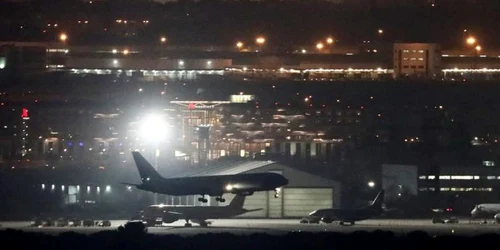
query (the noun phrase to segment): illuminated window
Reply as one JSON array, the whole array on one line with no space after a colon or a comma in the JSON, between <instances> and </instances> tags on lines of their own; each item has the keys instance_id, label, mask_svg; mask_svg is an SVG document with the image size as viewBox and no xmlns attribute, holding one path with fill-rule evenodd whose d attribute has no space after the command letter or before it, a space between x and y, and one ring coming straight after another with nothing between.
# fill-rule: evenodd
<instances>
[{"instance_id":1,"label":"illuminated window","mask_svg":"<svg viewBox=\"0 0 500 250\"><path fill-rule=\"evenodd\" d=\"M440 191L450 191L450 188L440 188Z\"/></svg>"},{"instance_id":2,"label":"illuminated window","mask_svg":"<svg viewBox=\"0 0 500 250\"><path fill-rule=\"evenodd\" d=\"M472 180L473 178L473 176L451 176L451 179L456 180Z\"/></svg>"},{"instance_id":3,"label":"illuminated window","mask_svg":"<svg viewBox=\"0 0 500 250\"><path fill-rule=\"evenodd\" d=\"M474 180L479 180L480 178L480 176L474 176Z\"/></svg>"},{"instance_id":4,"label":"illuminated window","mask_svg":"<svg viewBox=\"0 0 500 250\"><path fill-rule=\"evenodd\" d=\"M426 179L426 176L419 176L419 179Z\"/></svg>"},{"instance_id":5,"label":"illuminated window","mask_svg":"<svg viewBox=\"0 0 500 250\"><path fill-rule=\"evenodd\" d=\"M446 180L448 180L452 178L449 176L439 176L439 179Z\"/></svg>"},{"instance_id":6,"label":"illuminated window","mask_svg":"<svg viewBox=\"0 0 500 250\"><path fill-rule=\"evenodd\" d=\"M494 176L487 176L487 179L490 180L494 180L498 177Z\"/></svg>"},{"instance_id":7,"label":"illuminated window","mask_svg":"<svg viewBox=\"0 0 500 250\"><path fill-rule=\"evenodd\" d=\"M483 161L483 166L490 167L494 167L495 166L495 162L493 161Z\"/></svg>"},{"instance_id":8,"label":"illuminated window","mask_svg":"<svg viewBox=\"0 0 500 250\"><path fill-rule=\"evenodd\" d=\"M430 180L434 180L435 178L435 176L433 175L429 175L428 178Z\"/></svg>"}]
</instances>

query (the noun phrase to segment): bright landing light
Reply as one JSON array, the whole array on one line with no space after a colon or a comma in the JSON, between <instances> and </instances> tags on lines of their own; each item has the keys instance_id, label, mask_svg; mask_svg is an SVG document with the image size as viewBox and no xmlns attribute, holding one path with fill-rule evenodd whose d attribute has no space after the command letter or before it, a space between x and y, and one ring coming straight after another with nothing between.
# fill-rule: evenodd
<instances>
[{"instance_id":1,"label":"bright landing light","mask_svg":"<svg viewBox=\"0 0 500 250\"><path fill-rule=\"evenodd\" d=\"M167 127L165 123L161 117L159 116L154 115L150 115L145 118L145 119L142 124L141 130L141 134L149 140L160 140L165 138L167 134Z\"/></svg>"},{"instance_id":2,"label":"bright landing light","mask_svg":"<svg viewBox=\"0 0 500 250\"><path fill-rule=\"evenodd\" d=\"M229 185L226 185L225 189L228 191L230 191L234 188L233 187L231 184L227 184Z\"/></svg>"}]
</instances>

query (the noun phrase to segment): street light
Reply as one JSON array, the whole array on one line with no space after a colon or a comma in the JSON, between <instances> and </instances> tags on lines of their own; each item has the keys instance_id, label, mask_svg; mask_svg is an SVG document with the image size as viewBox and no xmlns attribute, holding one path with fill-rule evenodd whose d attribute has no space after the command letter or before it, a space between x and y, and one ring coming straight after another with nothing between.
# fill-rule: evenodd
<instances>
[{"instance_id":1,"label":"street light","mask_svg":"<svg viewBox=\"0 0 500 250\"><path fill-rule=\"evenodd\" d=\"M482 50L482 47L478 45L475 47L475 49L478 53L479 52Z\"/></svg>"},{"instance_id":2,"label":"street light","mask_svg":"<svg viewBox=\"0 0 500 250\"><path fill-rule=\"evenodd\" d=\"M472 37L468 37L466 40L467 44L470 45L474 45L476 42L477 41L476 38L475 38L471 36Z\"/></svg>"},{"instance_id":3,"label":"street light","mask_svg":"<svg viewBox=\"0 0 500 250\"><path fill-rule=\"evenodd\" d=\"M237 42L236 45L237 48L240 49L242 48L244 44L241 42Z\"/></svg>"},{"instance_id":4,"label":"street light","mask_svg":"<svg viewBox=\"0 0 500 250\"><path fill-rule=\"evenodd\" d=\"M385 33L384 32L382 29L378 29L378 33L381 34Z\"/></svg>"},{"instance_id":5,"label":"street light","mask_svg":"<svg viewBox=\"0 0 500 250\"><path fill-rule=\"evenodd\" d=\"M334 41L333 38L329 37L326 39L326 42L329 44L333 44Z\"/></svg>"},{"instance_id":6,"label":"street light","mask_svg":"<svg viewBox=\"0 0 500 250\"><path fill-rule=\"evenodd\" d=\"M158 170L158 159L160 152L158 147L159 141L164 139L167 135L167 126L163 119L158 115L151 114L151 115L146 116L142 123L141 132L142 136L146 139L153 142L155 150L154 153L154 167L157 172ZM154 204L157 204L158 198L155 192L154 199Z\"/></svg>"},{"instance_id":7,"label":"street light","mask_svg":"<svg viewBox=\"0 0 500 250\"><path fill-rule=\"evenodd\" d=\"M323 49L324 46L323 43L317 43L316 46L317 49L319 50Z\"/></svg>"},{"instance_id":8,"label":"street light","mask_svg":"<svg viewBox=\"0 0 500 250\"><path fill-rule=\"evenodd\" d=\"M368 185L371 189L372 188L375 186L375 182L371 181L369 183L368 181Z\"/></svg>"},{"instance_id":9,"label":"street light","mask_svg":"<svg viewBox=\"0 0 500 250\"><path fill-rule=\"evenodd\" d=\"M163 47L167 40L167 38L165 37L161 37L160 40L161 44L160 45L160 58L164 57L163 56Z\"/></svg>"},{"instance_id":10,"label":"street light","mask_svg":"<svg viewBox=\"0 0 500 250\"><path fill-rule=\"evenodd\" d=\"M263 37L261 36L256 38L256 43L259 45L263 45L266 41L267 40Z\"/></svg>"},{"instance_id":11,"label":"street light","mask_svg":"<svg viewBox=\"0 0 500 250\"><path fill-rule=\"evenodd\" d=\"M66 41L68 38L67 34L63 33L61 34L60 34L59 38L62 42L66 42Z\"/></svg>"}]
</instances>

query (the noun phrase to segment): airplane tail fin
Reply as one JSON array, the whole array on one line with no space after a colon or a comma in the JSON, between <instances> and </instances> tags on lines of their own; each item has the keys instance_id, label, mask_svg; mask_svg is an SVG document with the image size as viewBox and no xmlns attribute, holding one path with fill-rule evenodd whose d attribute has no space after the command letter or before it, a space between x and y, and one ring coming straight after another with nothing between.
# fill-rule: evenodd
<instances>
[{"instance_id":1,"label":"airplane tail fin","mask_svg":"<svg viewBox=\"0 0 500 250\"><path fill-rule=\"evenodd\" d=\"M382 209L384 201L385 195L385 191L383 190L381 190L372 202L371 207L379 208Z\"/></svg>"},{"instance_id":2,"label":"airplane tail fin","mask_svg":"<svg viewBox=\"0 0 500 250\"><path fill-rule=\"evenodd\" d=\"M147 180L159 179L163 178L161 176L153 167L139 152L135 151L132 154L137 168L140 175L141 179L143 182Z\"/></svg>"},{"instance_id":3,"label":"airplane tail fin","mask_svg":"<svg viewBox=\"0 0 500 250\"><path fill-rule=\"evenodd\" d=\"M244 203L246 198L246 196L239 195L235 195L235 196L232 200L228 206L232 208L243 208Z\"/></svg>"}]
</instances>

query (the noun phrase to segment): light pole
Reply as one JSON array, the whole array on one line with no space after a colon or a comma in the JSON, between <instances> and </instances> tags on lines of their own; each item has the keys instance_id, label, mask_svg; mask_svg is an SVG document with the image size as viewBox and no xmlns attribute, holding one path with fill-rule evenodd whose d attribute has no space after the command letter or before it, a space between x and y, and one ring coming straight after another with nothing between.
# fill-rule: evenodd
<instances>
[{"instance_id":1,"label":"light pole","mask_svg":"<svg viewBox=\"0 0 500 250\"><path fill-rule=\"evenodd\" d=\"M256 38L256 43L262 51L264 45L266 42L266 41L265 37L261 36L260 36Z\"/></svg>"},{"instance_id":2,"label":"light pole","mask_svg":"<svg viewBox=\"0 0 500 250\"><path fill-rule=\"evenodd\" d=\"M160 40L160 58L164 57L163 56L163 49L164 45L167 41L167 38L165 37L161 37Z\"/></svg>"},{"instance_id":3,"label":"light pole","mask_svg":"<svg viewBox=\"0 0 500 250\"><path fill-rule=\"evenodd\" d=\"M158 161L160 153L159 146L159 142L166 137L167 133L167 126L163 120L161 116L152 114L146 116L142 123L141 132L144 137L148 140L152 141L154 146L154 151L153 155L154 159L154 167L157 172L158 170ZM154 204L157 204L158 198L157 193L154 193Z\"/></svg>"},{"instance_id":4,"label":"light pole","mask_svg":"<svg viewBox=\"0 0 500 250\"><path fill-rule=\"evenodd\" d=\"M481 50L480 49L479 45L475 47L473 46L477 44L477 39L475 37L471 36L469 36L466 40L467 45L468 45L474 48L474 52L473 57L474 55L472 66L472 68L475 68L475 63L478 51ZM478 49L478 47L479 47L479 50Z\"/></svg>"}]
</instances>

